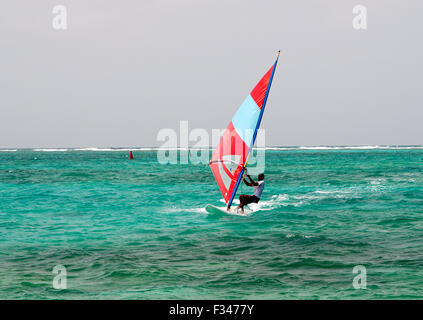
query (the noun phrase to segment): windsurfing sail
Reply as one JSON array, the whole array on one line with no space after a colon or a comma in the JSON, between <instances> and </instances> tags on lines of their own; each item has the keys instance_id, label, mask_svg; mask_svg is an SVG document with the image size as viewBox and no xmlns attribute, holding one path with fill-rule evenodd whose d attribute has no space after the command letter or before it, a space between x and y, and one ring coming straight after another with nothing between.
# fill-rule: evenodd
<instances>
[{"instance_id":1,"label":"windsurfing sail","mask_svg":"<svg viewBox=\"0 0 423 320\"><path fill-rule=\"evenodd\" d=\"M253 89L239 108L221 137L220 141L210 160L210 166L224 199L228 206L231 205L240 183L255 141L265 108L271 85L280 53L279 51L275 62Z\"/></svg>"}]
</instances>

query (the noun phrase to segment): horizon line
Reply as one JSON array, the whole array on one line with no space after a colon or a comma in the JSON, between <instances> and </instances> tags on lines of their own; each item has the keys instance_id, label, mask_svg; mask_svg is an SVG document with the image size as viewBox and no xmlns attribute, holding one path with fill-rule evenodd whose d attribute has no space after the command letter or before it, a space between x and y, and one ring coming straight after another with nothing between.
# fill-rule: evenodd
<instances>
[{"instance_id":1,"label":"horizon line","mask_svg":"<svg viewBox=\"0 0 423 320\"><path fill-rule=\"evenodd\" d=\"M213 150L217 146L207 147L197 147L191 146L185 147L181 147L141 146L133 146L105 147L97 146L95 147L0 147L0 151L39 151L58 151L103 151L145 151L168 150L209 150ZM423 149L423 144L400 145L396 144L388 145L389 144L371 145L362 144L360 145L271 145L263 147L255 147L252 149L261 150L269 150L273 149L278 150L301 149L307 150L308 149Z\"/></svg>"}]
</instances>

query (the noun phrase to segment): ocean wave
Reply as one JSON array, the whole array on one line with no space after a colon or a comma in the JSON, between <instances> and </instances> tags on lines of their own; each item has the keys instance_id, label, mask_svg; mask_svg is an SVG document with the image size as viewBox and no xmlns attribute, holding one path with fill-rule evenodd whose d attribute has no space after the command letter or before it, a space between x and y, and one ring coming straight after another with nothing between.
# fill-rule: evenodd
<instances>
[{"instance_id":1,"label":"ocean wave","mask_svg":"<svg viewBox=\"0 0 423 320\"><path fill-rule=\"evenodd\" d=\"M195 208L184 208L170 207L172 208L167 208L163 209L163 212L168 213L189 212L192 213L206 213L205 207Z\"/></svg>"},{"instance_id":2,"label":"ocean wave","mask_svg":"<svg viewBox=\"0 0 423 320\"><path fill-rule=\"evenodd\" d=\"M92 147L88 147L86 148L75 148L71 150L76 151L91 151L108 152L112 152L135 151L153 151L158 149L156 148L145 147L133 148L106 148Z\"/></svg>"},{"instance_id":3,"label":"ocean wave","mask_svg":"<svg viewBox=\"0 0 423 320\"><path fill-rule=\"evenodd\" d=\"M404 145L363 145L359 146L295 146L291 147L281 146L282 147L274 146L264 148L267 150L287 150L285 151L294 150L372 150L376 149L391 150L402 150L419 149L423 149L423 146L417 145L410 145L412 146Z\"/></svg>"},{"instance_id":4,"label":"ocean wave","mask_svg":"<svg viewBox=\"0 0 423 320\"><path fill-rule=\"evenodd\" d=\"M289 233L284 236L287 238L298 238L307 239L316 238L315 236L302 234L297 234Z\"/></svg>"},{"instance_id":5,"label":"ocean wave","mask_svg":"<svg viewBox=\"0 0 423 320\"><path fill-rule=\"evenodd\" d=\"M76 148L72 150L75 151L97 151L101 152L116 151L132 151L132 149L121 149L105 148L89 147L87 148Z\"/></svg>"},{"instance_id":6,"label":"ocean wave","mask_svg":"<svg viewBox=\"0 0 423 320\"><path fill-rule=\"evenodd\" d=\"M0 152L16 152L19 150L17 149L0 149Z\"/></svg>"},{"instance_id":7,"label":"ocean wave","mask_svg":"<svg viewBox=\"0 0 423 320\"><path fill-rule=\"evenodd\" d=\"M64 152L69 151L69 149L59 148L47 148L43 149L32 149L33 151L40 152Z\"/></svg>"},{"instance_id":8,"label":"ocean wave","mask_svg":"<svg viewBox=\"0 0 423 320\"><path fill-rule=\"evenodd\" d=\"M311 204L322 201L333 200L347 201L361 198L361 197L370 193L382 193L387 191L388 187L382 183L385 181L382 179L373 179L368 182L368 184L361 186L356 186L335 190L317 190L302 194L275 194L268 200L260 201L256 210L266 211L288 206L298 207Z\"/></svg>"}]
</instances>

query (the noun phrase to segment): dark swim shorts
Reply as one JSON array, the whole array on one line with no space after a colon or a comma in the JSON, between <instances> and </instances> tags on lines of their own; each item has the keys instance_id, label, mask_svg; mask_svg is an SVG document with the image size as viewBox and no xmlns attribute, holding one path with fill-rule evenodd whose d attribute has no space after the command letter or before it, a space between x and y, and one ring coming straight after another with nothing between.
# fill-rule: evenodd
<instances>
[{"instance_id":1,"label":"dark swim shorts","mask_svg":"<svg viewBox=\"0 0 423 320\"><path fill-rule=\"evenodd\" d=\"M249 205L247 204L254 203L258 203L260 199L254 195L245 195L241 194L239 200L240 198L240 204Z\"/></svg>"}]
</instances>

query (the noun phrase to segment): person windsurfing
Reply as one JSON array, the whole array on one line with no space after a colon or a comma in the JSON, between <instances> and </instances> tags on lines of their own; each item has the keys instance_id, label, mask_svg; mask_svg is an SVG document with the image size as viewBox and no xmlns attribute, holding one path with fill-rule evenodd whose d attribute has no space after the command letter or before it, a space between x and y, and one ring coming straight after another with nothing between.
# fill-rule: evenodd
<instances>
[{"instance_id":1,"label":"person windsurfing","mask_svg":"<svg viewBox=\"0 0 423 320\"><path fill-rule=\"evenodd\" d=\"M253 187L254 187L254 193L253 195L241 194L239 198L240 203L236 210L241 209L241 212L244 213L244 206L249 204L252 203L258 203L261 197L261 195L263 191L265 183L264 182L264 174L262 173L258 175L258 182L254 181L249 174L245 174L243 178L244 183L248 186ZM230 211L230 206L228 206L227 210ZM246 177L250 180L251 181L247 181Z\"/></svg>"}]
</instances>

